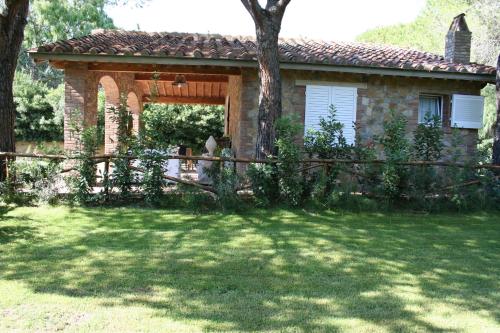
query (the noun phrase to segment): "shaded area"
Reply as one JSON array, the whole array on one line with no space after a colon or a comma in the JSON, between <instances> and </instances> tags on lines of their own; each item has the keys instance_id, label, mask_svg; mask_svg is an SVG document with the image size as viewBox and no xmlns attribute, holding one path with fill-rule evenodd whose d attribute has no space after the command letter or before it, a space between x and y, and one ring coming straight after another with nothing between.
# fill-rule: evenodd
<instances>
[{"instance_id":1,"label":"shaded area","mask_svg":"<svg viewBox=\"0 0 500 333\"><path fill-rule=\"evenodd\" d=\"M21 281L38 293L50 293L76 297L99 297L105 306L128 305L142 305L154 310L157 316L185 320L202 321L202 329L217 331L293 330L334 332L342 329L341 321L349 319L393 332L418 330L443 332L458 331L434 324L422 318L437 307L444 306L446 311L486 312L500 324L500 218L494 215L458 216L383 215L377 214L342 215L331 212L316 213L300 211L258 211L243 215L210 215L196 216L183 213L133 209L75 209L53 218L50 212L37 219L36 225L50 221L49 235L29 244L9 242L9 251L1 251L0 279ZM30 221L17 220L18 228L26 227Z\"/></svg>"}]
</instances>

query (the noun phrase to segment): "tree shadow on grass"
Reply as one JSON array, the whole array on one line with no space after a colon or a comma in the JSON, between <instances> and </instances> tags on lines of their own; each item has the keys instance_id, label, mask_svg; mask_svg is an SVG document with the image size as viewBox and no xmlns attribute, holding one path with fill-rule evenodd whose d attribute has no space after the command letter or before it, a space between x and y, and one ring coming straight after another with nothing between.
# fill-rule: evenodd
<instances>
[{"instance_id":1,"label":"tree shadow on grass","mask_svg":"<svg viewBox=\"0 0 500 333\"><path fill-rule=\"evenodd\" d=\"M0 244L6 244L18 240L31 240L35 238L34 231L35 233L36 228L29 226L10 225L6 225L7 221L14 219L10 216L5 216L14 208L11 206L6 206L0 205ZM24 220L30 220L27 218L21 218Z\"/></svg>"},{"instance_id":2,"label":"tree shadow on grass","mask_svg":"<svg viewBox=\"0 0 500 333\"><path fill-rule=\"evenodd\" d=\"M186 216L182 212L168 214L160 211L115 209L111 210L74 210L71 215L76 222L79 217L93 220L78 235L62 242L45 241L18 249L15 256L8 256L0 264L1 271L8 266L10 273L0 274L3 278L23 281L37 292L60 294L75 297L95 296L104 299L103 304L110 306L140 304L156 310L158 316L174 318L180 320L201 320L205 330L240 330L245 331L298 329L302 331L339 331L338 319L356 319L394 332L412 330L447 331L421 319L422 313L410 311L406 300L393 291L398 288L417 288L420 294L428 300L444 301L472 311L487 310L500 320L498 287L499 269L499 232L497 224L478 220L459 223L431 218L424 220L408 220L380 215L340 215L332 213L314 214L303 212L261 212L243 215L212 215Z\"/></svg>"}]
</instances>

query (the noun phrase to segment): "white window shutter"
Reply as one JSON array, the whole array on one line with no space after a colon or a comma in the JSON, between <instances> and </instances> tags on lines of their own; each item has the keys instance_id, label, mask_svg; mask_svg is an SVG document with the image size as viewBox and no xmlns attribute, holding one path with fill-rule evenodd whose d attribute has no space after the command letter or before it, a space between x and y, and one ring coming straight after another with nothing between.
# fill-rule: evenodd
<instances>
[{"instance_id":1,"label":"white window shutter","mask_svg":"<svg viewBox=\"0 0 500 333\"><path fill-rule=\"evenodd\" d=\"M348 144L355 144L355 130L353 126L356 120L357 98L357 88L347 87L332 87L331 104L335 106L336 112L336 120L342 122L344 126L343 129L343 133L345 137Z\"/></svg>"},{"instance_id":2,"label":"white window shutter","mask_svg":"<svg viewBox=\"0 0 500 333\"><path fill-rule=\"evenodd\" d=\"M331 101L330 95L331 91L330 87L326 86L319 86L308 85L306 88L306 107L304 127L305 133L306 135L309 129L320 130L319 123L321 118L327 118Z\"/></svg>"},{"instance_id":3,"label":"white window shutter","mask_svg":"<svg viewBox=\"0 0 500 333\"><path fill-rule=\"evenodd\" d=\"M484 97L480 96L462 95L455 94L457 95L453 95L452 102L451 125L455 127L473 129L477 129L482 128L483 124Z\"/></svg>"},{"instance_id":4,"label":"white window shutter","mask_svg":"<svg viewBox=\"0 0 500 333\"><path fill-rule=\"evenodd\" d=\"M331 105L335 106L336 112L336 120L344 124L343 132L347 142L352 145L355 141L355 131L352 124L356 121L357 98L357 88L353 87L348 87L307 85L306 90L306 96L305 131L306 134L309 129L319 130L320 118L326 119L329 115Z\"/></svg>"}]
</instances>

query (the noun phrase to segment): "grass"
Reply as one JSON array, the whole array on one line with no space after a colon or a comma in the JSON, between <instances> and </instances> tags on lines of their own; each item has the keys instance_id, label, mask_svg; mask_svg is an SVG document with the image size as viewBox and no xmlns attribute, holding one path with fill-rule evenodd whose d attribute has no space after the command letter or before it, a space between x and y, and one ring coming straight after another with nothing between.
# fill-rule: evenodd
<instances>
[{"instance_id":1,"label":"grass","mask_svg":"<svg viewBox=\"0 0 500 333\"><path fill-rule=\"evenodd\" d=\"M212 331L249 332L496 332L500 332L500 214L486 213L467 215L361 214L275 210L257 210L244 214L225 214L193 215L183 212L125 208L91 209L59 207L49 208L5 208L0 209L0 332L20 331L115 332L201 332Z\"/></svg>"}]
</instances>

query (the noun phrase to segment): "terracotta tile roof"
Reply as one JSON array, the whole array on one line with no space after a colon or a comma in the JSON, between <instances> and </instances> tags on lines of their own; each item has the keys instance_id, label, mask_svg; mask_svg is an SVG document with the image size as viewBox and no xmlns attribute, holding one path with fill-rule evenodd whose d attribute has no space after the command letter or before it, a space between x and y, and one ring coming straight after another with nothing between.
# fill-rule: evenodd
<instances>
[{"instance_id":1,"label":"terracotta tile roof","mask_svg":"<svg viewBox=\"0 0 500 333\"><path fill-rule=\"evenodd\" d=\"M50 53L106 55L142 56L197 58L235 60L256 60L256 47L255 38L249 37L224 36L212 34L162 33L133 32L118 30L96 30L90 35L64 41L60 41L41 46L31 52L36 53ZM302 39L280 39L280 62L294 63L323 64L410 70L444 72L456 72L474 74L494 74L496 70L494 67L473 63L465 65L446 62L443 56L415 50L383 45L365 43L343 42L330 42Z\"/></svg>"}]
</instances>

